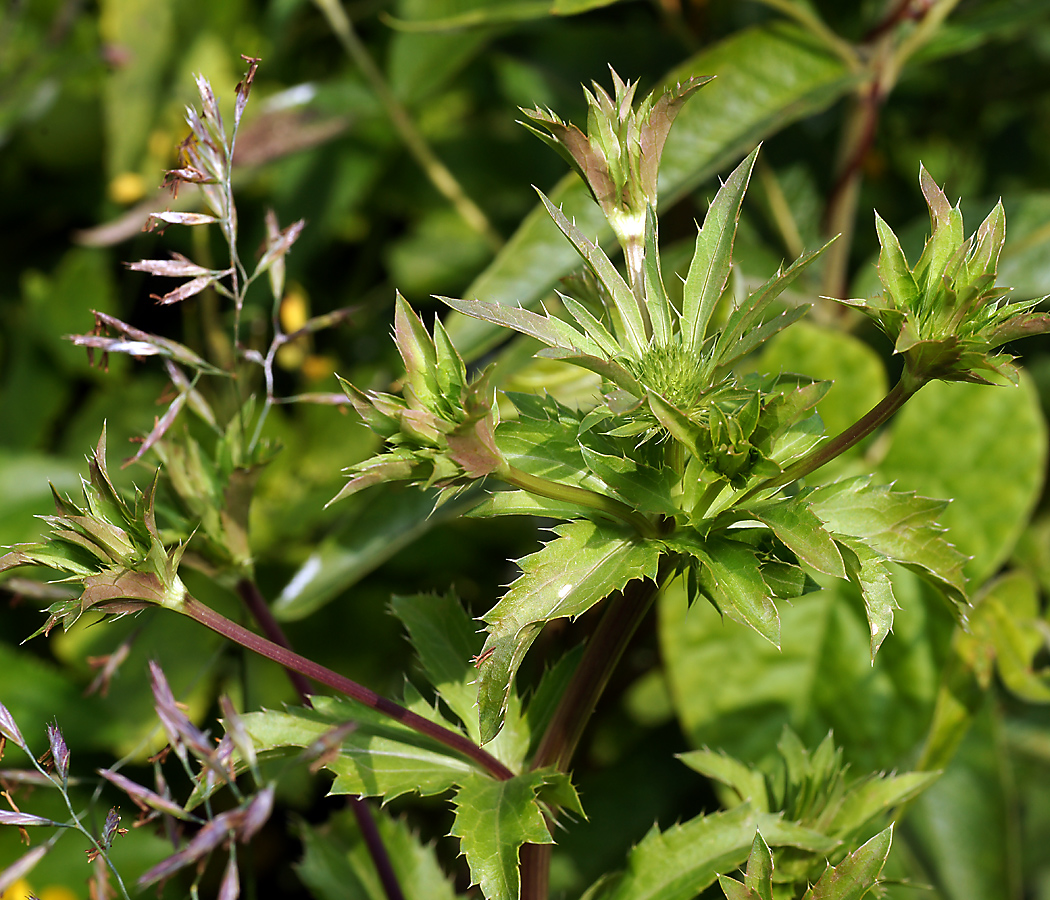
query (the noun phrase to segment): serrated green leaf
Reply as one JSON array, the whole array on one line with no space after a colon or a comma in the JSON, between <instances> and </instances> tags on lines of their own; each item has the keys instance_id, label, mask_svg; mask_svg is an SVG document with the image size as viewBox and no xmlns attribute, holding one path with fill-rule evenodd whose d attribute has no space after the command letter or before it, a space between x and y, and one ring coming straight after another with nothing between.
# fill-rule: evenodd
<instances>
[{"instance_id":1,"label":"serrated green leaf","mask_svg":"<svg viewBox=\"0 0 1050 900\"><path fill-rule=\"evenodd\" d=\"M626 870L617 878L607 882L586 895L594 900L690 900L715 881L719 872L731 871L744 863L750 853L756 833L761 833L769 845L798 847L819 853L833 850L836 842L816 832L782 820L779 816L756 812L745 803L732 810L695 818L661 832L654 827L629 853Z\"/></svg>"},{"instance_id":2,"label":"serrated green leaf","mask_svg":"<svg viewBox=\"0 0 1050 900\"><path fill-rule=\"evenodd\" d=\"M702 590L721 614L751 627L776 647L780 647L780 619L770 590L762 577L758 557L752 548L740 542L714 534L702 539L694 533L680 531L665 540L670 548L692 555L702 563L698 582Z\"/></svg>"},{"instance_id":3,"label":"serrated green leaf","mask_svg":"<svg viewBox=\"0 0 1050 900\"><path fill-rule=\"evenodd\" d=\"M939 519L948 528L950 540L971 559L964 564L967 576L978 586L1000 567L1025 526L1041 492L1047 463L1047 428L1036 387L1027 375L1022 374L1018 388L933 382L922 389L895 418L889 433L891 443L878 467L878 479L893 482L901 490L914 490L928 496L953 498Z\"/></svg>"},{"instance_id":4,"label":"serrated green leaf","mask_svg":"<svg viewBox=\"0 0 1050 900\"><path fill-rule=\"evenodd\" d=\"M436 596L429 595L393 596L390 606L408 631L413 646L420 659L429 680L439 695L464 724L472 741L479 742L476 702L475 672L471 660L481 649L482 641L474 622L467 614L458 598L452 594Z\"/></svg>"},{"instance_id":5,"label":"serrated green leaf","mask_svg":"<svg viewBox=\"0 0 1050 900\"><path fill-rule=\"evenodd\" d=\"M760 831L756 833L751 852L748 858L744 885L758 900L772 900L773 856Z\"/></svg>"},{"instance_id":6,"label":"serrated green leaf","mask_svg":"<svg viewBox=\"0 0 1050 900\"><path fill-rule=\"evenodd\" d=\"M586 521L575 521L553 529L558 536L539 551L519 561L523 573L511 586L507 594L482 618L489 626L490 635L481 654L478 697L483 742L491 740L499 730L513 677L525 653L545 623L558 617L576 617L613 592L621 589L636 578L655 577L660 548L655 542L639 541L622 529Z\"/></svg>"},{"instance_id":7,"label":"serrated green leaf","mask_svg":"<svg viewBox=\"0 0 1050 900\"><path fill-rule=\"evenodd\" d=\"M553 842L537 800L537 792L545 783L549 775L542 772L529 772L501 782L476 774L466 777L454 798L455 818L450 834L460 839L462 852L470 868L472 883L478 884L487 900L518 900L520 883L519 870L519 849L523 843L544 844Z\"/></svg>"},{"instance_id":8,"label":"serrated green leaf","mask_svg":"<svg viewBox=\"0 0 1050 900\"><path fill-rule=\"evenodd\" d=\"M629 505L638 510L672 517L682 512L670 499L674 475L668 467L657 469L642 465L629 458L604 454L581 443L581 451L587 467Z\"/></svg>"},{"instance_id":9,"label":"serrated green leaf","mask_svg":"<svg viewBox=\"0 0 1050 900\"><path fill-rule=\"evenodd\" d=\"M639 304L630 288L599 245L590 241L578 227L540 191L540 198L548 213L561 231L566 236L611 297L625 332L624 336L636 358L640 358L644 353L648 342Z\"/></svg>"},{"instance_id":10,"label":"serrated green leaf","mask_svg":"<svg viewBox=\"0 0 1050 900\"><path fill-rule=\"evenodd\" d=\"M840 541L849 580L861 591L871 635L870 651L872 661L892 627L894 610L897 606L893 593L892 582L882 557L861 541L845 539Z\"/></svg>"},{"instance_id":11,"label":"serrated green leaf","mask_svg":"<svg viewBox=\"0 0 1050 900\"><path fill-rule=\"evenodd\" d=\"M809 507L803 494L788 498L781 498L752 505L748 509L748 513L769 526L776 535L800 560L818 571L835 577L844 578L846 574L842 557L831 536L825 529L823 523Z\"/></svg>"},{"instance_id":12,"label":"serrated green leaf","mask_svg":"<svg viewBox=\"0 0 1050 900\"><path fill-rule=\"evenodd\" d=\"M336 778L330 793L341 794L348 793L390 799L405 793L435 794L447 790L475 771L471 764L442 745L360 704L344 699L314 697L315 710L299 709L288 712L266 711L245 714L242 719L259 752L291 747L308 748L341 723L354 722L355 726L342 740L338 754L323 764Z\"/></svg>"},{"instance_id":13,"label":"serrated green leaf","mask_svg":"<svg viewBox=\"0 0 1050 900\"><path fill-rule=\"evenodd\" d=\"M709 208L702 227L697 236L694 255L685 280L681 321L682 341L695 354L704 341L712 313L725 288L731 266L732 250L741 205L758 152L757 147L733 172L721 186Z\"/></svg>"},{"instance_id":14,"label":"serrated green leaf","mask_svg":"<svg viewBox=\"0 0 1050 900\"><path fill-rule=\"evenodd\" d=\"M891 825L848 856L834 868L828 867L818 881L805 895L804 900L859 900L875 887L890 850L893 829Z\"/></svg>"},{"instance_id":15,"label":"serrated green leaf","mask_svg":"<svg viewBox=\"0 0 1050 900\"><path fill-rule=\"evenodd\" d=\"M812 509L833 533L859 538L866 546L888 559L909 567L934 580L945 592L961 616L966 607L963 567L964 558L943 536L944 529L937 520L947 503L893 490L886 486L872 485L869 477L857 477L818 487L809 497Z\"/></svg>"},{"instance_id":16,"label":"serrated green leaf","mask_svg":"<svg viewBox=\"0 0 1050 900\"><path fill-rule=\"evenodd\" d=\"M689 59L669 73L664 84L684 83L692 74L717 75L717 81L690 99L678 114L662 154L660 176L661 203L669 205L788 124L823 109L848 92L856 80L841 59L831 54L802 28L783 23L740 31ZM531 212L494 261L463 294L506 306L523 305L533 309L563 276L578 266L578 258L541 206ZM611 230L580 179L575 174L565 177L550 196L586 235L598 235L603 242L612 238ZM468 361L476 358L502 338L496 327L455 315L447 324L454 341Z\"/></svg>"},{"instance_id":17,"label":"serrated green leaf","mask_svg":"<svg viewBox=\"0 0 1050 900\"><path fill-rule=\"evenodd\" d=\"M689 767L710 779L718 781L730 789L736 795L736 803L748 803L754 809L760 812L769 812L768 800L764 776L758 771L723 752L716 752L705 748L680 754L678 758Z\"/></svg>"},{"instance_id":18,"label":"serrated green leaf","mask_svg":"<svg viewBox=\"0 0 1050 900\"><path fill-rule=\"evenodd\" d=\"M857 832L877 817L921 794L940 777L940 772L909 772L900 774L891 774L866 778L850 786L827 829L829 833L845 836Z\"/></svg>"}]
</instances>

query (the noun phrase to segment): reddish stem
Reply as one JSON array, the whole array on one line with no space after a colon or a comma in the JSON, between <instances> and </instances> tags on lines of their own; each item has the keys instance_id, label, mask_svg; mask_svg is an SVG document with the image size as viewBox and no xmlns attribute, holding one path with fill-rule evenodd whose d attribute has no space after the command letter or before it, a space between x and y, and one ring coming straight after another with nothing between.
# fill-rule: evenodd
<instances>
[{"instance_id":1,"label":"reddish stem","mask_svg":"<svg viewBox=\"0 0 1050 900\"><path fill-rule=\"evenodd\" d=\"M386 848L383 842L370 807L367 802L357 795L348 795L348 801L379 877L388 900L404 900L404 896ZM237 591L247 608L270 640L277 645L291 651L291 645L254 581L244 577L237 583ZM312 708L310 697L312 692L310 683L304 675L286 666L285 670L303 705Z\"/></svg>"},{"instance_id":2,"label":"reddish stem","mask_svg":"<svg viewBox=\"0 0 1050 900\"><path fill-rule=\"evenodd\" d=\"M459 753L499 780L510 780L515 774L496 758L464 736L429 720L405 708L350 679L269 640L232 621L203 604L188 594L180 611L206 627L254 652L337 691L389 717Z\"/></svg>"}]
</instances>

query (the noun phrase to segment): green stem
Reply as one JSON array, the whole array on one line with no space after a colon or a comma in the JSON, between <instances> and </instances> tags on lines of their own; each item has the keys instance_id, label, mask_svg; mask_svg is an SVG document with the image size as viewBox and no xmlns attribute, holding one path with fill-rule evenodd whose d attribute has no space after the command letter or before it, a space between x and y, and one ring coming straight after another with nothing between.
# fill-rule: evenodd
<instances>
[{"instance_id":1,"label":"green stem","mask_svg":"<svg viewBox=\"0 0 1050 900\"><path fill-rule=\"evenodd\" d=\"M508 465L495 474L507 483L530 493L550 499L567 502L602 512L625 523L637 531L643 537L654 538L659 536L659 531L653 522L627 505L615 499L581 487L556 482L524 472L512 466Z\"/></svg>"},{"instance_id":2,"label":"green stem","mask_svg":"<svg viewBox=\"0 0 1050 900\"><path fill-rule=\"evenodd\" d=\"M187 594L180 611L206 627L256 653L333 689L389 717L459 753L499 780L508 780L515 774L493 756L461 734L449 730L417 714L349 679L263 637L226 618Z\"/></svg>"},{"instance_id":3,"label":"green stem","mask_svg":"<svg viewBox=\"0 0 1050 900\"><path fill-rule=\"evenodd\" d=\"M493 227L483 211L471 200L455 177L433 152L413 122L407 111L393 93L367 50L358 37L339 0L315 0L347 53L368 80L404 144L435 187L454 207L467 224L484 238L492 250L500 250L504 241Z\"/></svg>"},{"instance_id":4,"label":"green stem","mask_svg":"<svg viewBox=\"0 0 1050 900\"><path fill-rule=\"evenodd\" d=\"M760 492L771 491L804 477L850 449L890 419L928 380L912 376L906 369L893 389L863 417L830 440L820 445L790 466L778 476L756 486L741 497L735 505L740 506Z\"/></svg>"}]
</instances>

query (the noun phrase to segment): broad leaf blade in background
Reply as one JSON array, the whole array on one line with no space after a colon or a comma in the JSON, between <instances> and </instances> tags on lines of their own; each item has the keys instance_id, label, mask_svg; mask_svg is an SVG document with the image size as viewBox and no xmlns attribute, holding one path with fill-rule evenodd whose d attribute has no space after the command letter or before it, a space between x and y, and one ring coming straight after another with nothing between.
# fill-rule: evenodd
<instances>
[{"instance_id":1,"label":"broad leaf blade in background","mask_svg":"<svg viewBox=\"0 0 1050 900\"><path fill-rule=\"evenodd\" d=\"M824 109L849 91L856 81L839 58L831 55L800 28L782 23L743 31L700 53L668 74L667 83L683 82L693 75L718 75L716 81L684 104L665 145L660 172L661 202L666 207L753 147L755 143L789 124ZM533 210L490 265L462 295L509 306L535 307L563 276L580 266L579 258L541 206ZM612 235L581 181L574 175L565 177L549 195L582 232L606 240ZM506 336L498 328L457 314L448 318L449 332L464 358L475 359Z\"/></svg>"}]
</instances>

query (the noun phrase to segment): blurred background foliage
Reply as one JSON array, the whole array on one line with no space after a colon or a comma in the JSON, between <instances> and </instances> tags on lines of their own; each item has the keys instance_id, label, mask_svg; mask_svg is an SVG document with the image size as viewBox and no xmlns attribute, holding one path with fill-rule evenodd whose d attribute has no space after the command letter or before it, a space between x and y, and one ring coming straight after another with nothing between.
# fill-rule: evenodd
<instances>
[{"instance_id":1,"label":"blurred background foliage","mask_svg":"<svg viewBox=\"0 0 1050 900\"><path fill-rule=\"evenodd\" d=\"M780 261L818 245L830 222L855 231L839 248L841 273L814 271L801 295L875 292L873 207L895 226L913 260L929 226L916 178L920 159L975 225L1001 195L1010 227L999 279L1026 297L1050 293L1050 4L1044 0L746 2L739 0L355 0L341 9L334 0L6 0L0 13L0 543L32 540L50 504L49 483L72 492L105 419L114 471L161 412L166 378L160 366L115 357L98 369L62 336L91 330L93 309L223 358L226 311L210 292L170 309L153 303L158 286L120 263L177 249L203 262L223 260L219 238L202 230L141 233L148 209L196 207L191 191L172 198L158 188L186 131L182 116L202 72L229 105L245 54L263 59L238 144L236 183L245 255L262 242L264 210L309 223L290 256L282 317L289 330L309 316L352 305L350 322L287 347L280 358L279 394L336 390L335 371L359 385L386 386L400 369L388 335L395 287L430 318L436 293L537 304L574 265L574 255L537 212L533 184L556 196L593 232L600 221L561 161L515 124L518 106L544 105L577 122L585 109L580 83L608 82L608 65L648 90L671 77L718 75L686 108L668 143L661 207L665 260L683 265L715 181L760 139L766 141L737 237L737 285L765 279ZM785 723L812 746L831 728L857 772L910 767L920 757L947 670L971 686L963 713L941 731L950 767L897 831L890 868L948 900L1050 897L1050 723L1046 599L1050 584L1050 524L1043 500L1050 398L1050 347L1044 338L1024 345L1026 373L1018 388L930 385L878 439L835 467L875 466L880 479L954 502L945 515L981 604L972 635L961 635L921 581L901 571L895 632L871 667L863 611L844 586L803 598L784 617L784 652L668 591L602 705L576 774L589 819L560 834L553 879L556 896L576 896L658 821L664 826L718 805L713 789L671 755L706 743L753 762L769 756ZM396 694L413 663L388 605L391 594L455 588L477 615L489 608L542 533L535 522L469 521L413 492L379 492L323 509L342 484L340 469L370 454L373 437L335 406L278 406L267 427L283 449L261 478L251 520L258 577L299 651L387 693ZM144 666L159 658L176 692L204 719L223 690L251 709L294 699L282 674L163 612L20 644L41 622L32 585L9 581L0 614L0 696L42 752L44 722L60 722L81 775L124 754L141 762L157 744ZM897 370L887 347L827 303L752 363L836 380L820 410L834 432L873 405ZM296 873L303 846L358 859L352 824L320 825L333 805L305 775L282 782L282 811L255 849L258 895L344 897L316 854ZM448 316L449 327L469 359L498 359L504 387L552 385L571 403L594 384L527 359L535 347ZM888 14L903 35L930 6L955 8L902 70L876 114L865 119L867 73ZM82 850L67 838L31 878L39 896L86 896ZM164 855L163 841L141 830L118 843L113 857L131 879ZM844 41L863 43L860 70L788 16L786 6L818 17ZM393 804L456 867L439 808ZM587 618L542 636L525 679L586 634ZM131 652L106 692L86 694L99 661L128 640ZM200 599L235 612L232 593L201 577L189 584ZM0 831L0 868L19 853L16 830ZM262 327L270 301L261 288L246 317ZM139 464L118 473L125 486L152 476ZM890 887L891 896L915 897L915 887Z\"/></svg>"}]
</instances>

